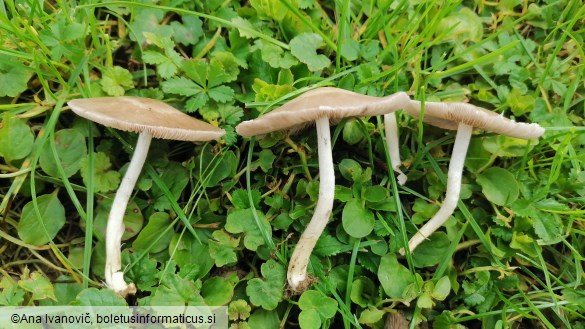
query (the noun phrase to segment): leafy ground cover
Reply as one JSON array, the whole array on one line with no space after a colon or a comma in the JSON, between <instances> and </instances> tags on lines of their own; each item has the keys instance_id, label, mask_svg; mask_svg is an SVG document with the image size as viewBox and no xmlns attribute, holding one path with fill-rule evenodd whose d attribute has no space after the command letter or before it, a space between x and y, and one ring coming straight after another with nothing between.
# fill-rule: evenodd
<instances>
[{"instance_id":1,"label":"leafy ground cover","mask_svg":"<svg viewBox=\"0 0 585 329\"><path fill-rule=\"evenodd\" d=\"M583 200L585 196L584 147L584 38L585 8L580 1L375 1L253 0L242 3L231 1L7 1L0 3L0 156L0 215L0 305L172 305L228 305L232 328L385 328L393 323L412 328L585 328ZM401 258L398 252L419 227L437 211L445 190L446 171L455 134L425 125L403 113L398 116L403 169L410 177L406 185L397 187L388 159L381 118L357 118L343 121L332 128L337 185L333 216L311 259L310 271L316 283L298 297L288 293L285 286L287 261L315 206L318 186L315 133L309 130L293 136L278 132L259 140L238 138L233 127L264 112L313 87L332 85L377 97L406 90L416 99L434 101L468 101L516 119L539 123L548 131L539 141L524 141L478 132L472 140L463 178L462 201L446 225L413 253ZM125 301L102 287L106 215L137 136L96 126L75 116L65 105L70 98L133 95L157 98L228 131L222 141L203 144L155 141L125 217L123 256L127 279L137 284L139 293Z\"/></svg>"}]
</instances>

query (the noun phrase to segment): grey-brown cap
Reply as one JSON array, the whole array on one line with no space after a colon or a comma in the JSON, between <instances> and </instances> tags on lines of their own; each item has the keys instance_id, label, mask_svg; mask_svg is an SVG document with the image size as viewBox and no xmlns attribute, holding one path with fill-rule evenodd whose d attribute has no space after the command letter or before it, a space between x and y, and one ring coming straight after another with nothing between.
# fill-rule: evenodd
<instances>
[{"instance_id":1,"label":"grey-brown cap","mask_svg":"<svg viewBox=\"0 0 585 329\"><path fill-rule=\"evenodd\" d=\"M453 130L457 130L458 124L463 123L484 130L508 136L524 139L528 139L537 138L543 135L545 131L543 127L535 123L529 123L516 122L494 112L466 103L425 102L423 121L431 125L445 129ZM421 101L412 101L410 106L405 109L410 115L419 118L421 110Z\"/></svg>"},{"instance_id":2,"label":"grey-brown cap","mask_svg":"<svg viewBox=\"0 0 585 329\"><path fill-rule=\"evenodd\" d=\"M334 122L346 117L383 115L408 106L410 102L410 98L406 93L400 92L384 97L376 97L364 95L342 89L331 87L320 87L307 92L295 99L274 110L255 119L240 123L236 128L237 133L245 137L266 134L274 131L289 130L296 130L321 118L327 117Z\"/></svg>"},{"instance_id":3,"label":"grey-brown cap","mask_svg":"<svg viewBox=\"0 0 585 329\"><path fill-rule=\"evenodd\" d=\"M225 134L224 130L196 119L161 101L148 98L129 96L103 97L71 100L67 103L75 113L82 117L109 127L132 132L147 132L154 138L188 141L206 141L220 138Z\"/></svg>"}]
</instances>

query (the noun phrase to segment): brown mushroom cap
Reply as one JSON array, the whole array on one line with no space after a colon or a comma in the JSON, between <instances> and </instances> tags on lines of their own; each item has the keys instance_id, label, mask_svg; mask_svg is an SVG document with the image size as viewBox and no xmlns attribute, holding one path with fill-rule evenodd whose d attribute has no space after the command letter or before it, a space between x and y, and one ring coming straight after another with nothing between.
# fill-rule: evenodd
<instances>
[{"instance_id":1,"label":"brown mushroom cap","mask_svg":"<svg viewBox=\"0 0 585 329\"><path fill-rule=\"evenodd\" d=\"M77 115L106 126L126 131L137 132L147 132L154 138L168 139L186 141L206 141L220 138L225 134L224 130L198 120L161 101L148 98L129 96L103 97L71 100L67 103Z\"/></svg>"},{"instance_id":2,"label":"brown mushroom cap","mask_svg":"<svg viewBox=\"0 0 585 329\"><path fill-rule=\"evenodd\" d=\"M545 131L541 126L535 123L530 124L526 123L516 122L494 112L466 103L453 103L425 102L424 116L423 121L434 126L451 130L457 130L458 124L462 123L484 130L493 132L499 134L524 139L528 139L537 138L543 135ZM413 101L411 106L405 109L409 114L418 118L420 114L421 101Z\"/></svg>"},{"instance_id":3,"label":"brown mushroom cap","mask_svg":"<svg viewBox=\"0 0 585 329\"><path fill-rule=\"evenodd\" d=\"M307 92L295 99L276 109L253 120L245 121L239 124L236 128L237 133L245 137L260 135L283 130L297 130L315 121L320 118L327 117L334 122L346 117L361 116L371 116L387 114L398 108L406 108L411 100L406 93L400 92L384 97L376 97L364 95L342 89L331 87L322 87Z\"/></svg>"}]
</instances>

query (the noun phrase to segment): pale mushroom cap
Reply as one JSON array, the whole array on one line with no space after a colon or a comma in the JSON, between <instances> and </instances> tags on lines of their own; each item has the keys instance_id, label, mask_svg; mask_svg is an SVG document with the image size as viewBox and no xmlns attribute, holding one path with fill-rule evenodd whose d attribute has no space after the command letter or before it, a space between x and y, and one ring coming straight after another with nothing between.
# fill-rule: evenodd
<instances>
[{"instance_id":1,"label":"pale mushroom cap","mask_svg":"<svg viewBox=\"0 0 585 329\"><path fill-rule=\"evenodd\" d=\"M311 123L320 118L327 117L334 122L346 117L383 115L408 106L411 100L406 93L400 92L384 97L376 97L364 95L342 89L331 87L322 87L307 92L295 99L276 109L253 120L245 121L239 124L236 128L237 133L245 137L260 135L283 130L297 130Z\"/></svg>"},{"instance_id":2,"label":"pale mushroom cap","mask_svg":"<svg viewBox=\"0 0 585 329\"><path fill-rule=\"evenodd\" d=\"M494 112L466 103L453 103L425 102L424 116L423 121L427 123L444 129L457 130L458 124L462 123L484 130L507 136L525 139L531 139L541 137L544 133L546 129L535 123L529 123L516 122ZM417 101L412 101L412 105L405 110L414 117L419 117L421 109L421 102Z\"/></svg>"},{"instance_id":3,"label":"pale mushroom cap","mask_svg":"<svg viewBox=\"0 0 585 329\"><path fill-rule=\"evenodd\" d=\"M220 138L225 134L224 130L196 119L161 101L148 98L129 96L103 97L71 100L67 103L77 115L106 126L126 131L137 132L147 132L154 138L188 141L206 141Z\"/></svg>"}]
</instances>

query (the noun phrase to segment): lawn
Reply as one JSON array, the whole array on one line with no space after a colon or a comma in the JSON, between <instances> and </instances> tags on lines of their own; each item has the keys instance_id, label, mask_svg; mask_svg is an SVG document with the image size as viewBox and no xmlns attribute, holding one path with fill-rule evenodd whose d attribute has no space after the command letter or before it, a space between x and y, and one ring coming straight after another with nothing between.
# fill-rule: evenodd
<instances>
[{"instance_id":1,"label":"lawn","mask_svg":"<svg viewBox=\"0 0 585 329\"><path fill-rule=\"evenodd\" d=\"M585 7L581 1L422 1L378 1L252 0L245 2L208 0L73 1L6 0L0 3L0 306L37 305L227 305L231 328L585 328L585 151ZM308 287L294 291L287 284L287 267L298 240L314 213L320 192L317 135L312 125L294 132L276 132L252 138L238 136L234 127L246 120L252 120L317 87L337 87L377 98L405 91L411 99L423 102L466 102L520 122L535 123L545 128L543 137L525 140L476 129L473 133L463 170L460 200L446 223L412 252L401 253L418 230L437 212L443 201L456 131L434 127L402 111L396 112L402 172L409 177L404 185L398 184L385 140L384 116L354 117L331 123L335 192L331 217L310 258ZM137 96L157 99L227 132L221 139L208 142L191 142L154 139L124 216L125 231L122 237L122 267L126 281L135 283L138 292L123 299L104 286L105 230L109 211L139 135L109 128L78 117L66 103L74 99L107 96Z\"/></svg>"}]
</instances>

